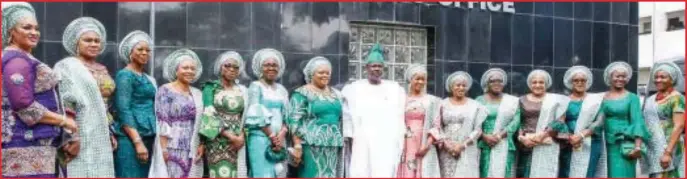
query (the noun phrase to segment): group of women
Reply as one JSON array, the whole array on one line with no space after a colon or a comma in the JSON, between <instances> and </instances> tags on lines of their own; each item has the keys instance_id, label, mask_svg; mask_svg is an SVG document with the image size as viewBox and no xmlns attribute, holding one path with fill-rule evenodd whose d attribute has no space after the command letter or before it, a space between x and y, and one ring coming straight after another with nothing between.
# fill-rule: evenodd
<instances>
[{"instance_id":1,"label":"group of women","mask_svg":"<svg viewBox=\"0 0 687 179\"><path fill-rule=\"evenodd\" d=\"M574 66L565 73L563 82L571 93L567 96L546 92L553 82L547 71L535 70L528 75L527 82L531 92L518 98L504 93L503 88L508 79L506 71L496 68L490 69L481 76L480 84L485 93L473 100L465 96L473 83L470 75L461 71L451 74L445 84L450 97L441 100L424 92L427 72L421 67L410 68L406 76L410 84L405 121L408 128L404 153L398 172L398 177L505 178L511 177L526 178L597 178L601 177L624 178L635 178L638 159L643 173L651 177L670 178L684 178L684 96L673 88L685 80L680 67L671 62L660 62L651 72L651 81L655 83L658 93L647 99L642 108L638 96L624 89L632 74L632 68L625 62L614 62L605 69L604 79L609 88L608 92L598 93L588 92L593 80L592 72L584 66Z\"/></svg>"},{"instance_id":2,"label":"group of women","mask_svg":"<svg viewBox=\"0 0 687 179\"><path fill-rule=\"evenodd\" d=\"M302 69L307 83L290 94L277 81L284 72L286 64L281 53L273 48L256 51L251 62L252 71L258 79L246 87L238 83L238 77L244 73L246 65L240 54L232 51L219 55L213 65L214 80L202 83L201 90L191 86L203 72L202 60L190 49L181 49L173 52L164 59L163 77L170 82L159 86L144 70L154 44L145 32L135 31L123 38L117 52L127 66L117 72L113 80L104 66L95 61L104 50L107 30L95 18L83 17L75 20L64 30L63 45L70 56L61 60L52 68L30 54L41 35L33 8L27 3L2 3L2 43L3 106L2 137L3 177L202 177L205 167L212 178L253 177L344 177L342 124L343 98L339 91L329 86L332 65L325 57L315 57ZM479 80L485 94L473 100L466 95L474 81L468 73L460 71L450 75L444 84L450 96L443 100L426 93L427 71L423 65L412 65L404 75L408 81L405 121L407 129L403 155L399 157L397 177L634 177L638 159L643 172L655 177L684 177L684 96L672 88L684 80L680 67L672 63L660 63L650 72L659 92L641 105L638 96L624 89L633 74L630 66L623 62L614 62L605 69L604 80L610 89L603 93L587 93L593 79L591 71L584 66L574 66L567 71L563 83L572 92L567 96L546 92L554 81L546 71L534 70L528 76L529 94L517 98L502 92L508 81L507 72L497 68L486 71Z\"/></svg>"}]
</instances>

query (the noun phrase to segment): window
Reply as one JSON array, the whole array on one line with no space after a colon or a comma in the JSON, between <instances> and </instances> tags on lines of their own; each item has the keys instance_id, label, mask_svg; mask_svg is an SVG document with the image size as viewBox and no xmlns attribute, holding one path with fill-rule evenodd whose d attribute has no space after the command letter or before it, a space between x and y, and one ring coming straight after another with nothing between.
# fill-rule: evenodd
<instances>
[{"instance_id":1,"label":"window","mask_svg":"<svg viewBox=\"0 0 687 179\"><path fill-rule=\"evenodd\" d=\"M666 12L667 26L666 32L667 31L681 30L684 29L684 10L679 10L681 11L675 11L667 13Z\"/></svg>"},{"instance_id":2,"label":"window","mask_svg":"<svg viewBox=\"0 0 687 179\"><path fill-rule=\"evenodd\" d=\"M350 32L349 53L349 80L355 80L365 78L367 75L363 65L368 53L375 43L379 43L383 46L386 63L384 70L383 78L389 80L395 81L402 85L406 84L404 77L405 72L410 64L427 64L427 29L422 27L418 27L394 25L384 24L352 23Z\"/></svg>"},{"instance_id":3,"label":"window","mask_svg":"<svg viewBox=\"0 0 687 179\"><path fill-rule=\"evenodd\" d=\"M651 15L647 17L643 17L639 19L639 34L650 34L652 29Z\"/></svg>"}]
</instances>

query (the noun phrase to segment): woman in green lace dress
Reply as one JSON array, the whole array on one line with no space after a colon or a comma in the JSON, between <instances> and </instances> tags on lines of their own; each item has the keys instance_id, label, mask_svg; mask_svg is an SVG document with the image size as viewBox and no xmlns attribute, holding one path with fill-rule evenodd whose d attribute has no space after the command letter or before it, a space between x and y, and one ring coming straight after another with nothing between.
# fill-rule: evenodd
<instances>
[{"instance_id":1,"label":"woman in green lace dress","mask_svg":"<svg viewBox=\"0 0 687 179\"><path fill-rule=\"evenodd\" d=\"M642 172L653 178L684 178L685 161L684 156L684 110L685 100L683 95L673 88L678 85L684 85L683 76L679 66L671 62L656 63L656 68L652 69L651 76L658 92L647 99L644 104L644 116L646 120L647 127L651 129L652 135L651 139L647 143L647 157L640 159Z\"/></svg>"},{"instance_id":2,"label":"woman in green lace dress","mask_svg":"<svg viewBox=\"0 0 687 179\"><path fill-rule=\"evenodd\" d=\"M119 146L115 153L115 176L121 178L145 178L149 175L150 162L156 129L156 117L154 107L155 97L157 86L154 78L145 73L144 69L150 58L150 52L153 47L153 42L149 35L144 32L136 30L130 33L123 38L118 50L120 58L128 65L125 68L119 71L116 76L115 81L117 87L114 94L114 102L117 115L114 122L114 134L116 135Z\"/></svg>"},{"instance_id":3,"label":"woman in green lace dress","mask_svg":"<svg viewBox=\"0 0 687 179\"><path fill-rule=\"evenodd\" d=\"M247 97L247 90L245 86L239 84L237 80L243 70L244 64L242 57L236 52L230 51L222 54L217 58L214 64L214 73L220 79L207 82L202 85L204 110L200 132L206 147L205 149L208 162L209 174L211 178L234 178L238 177L243 178L247 177L247 172L245 164L245 149L244 151L245 136L243 130L243 114Z\"/></svg>"},{"instance_id":4,"label":"woman in green lace dress","mask_svg":"<svg viewBox=\"0 0 687 179\"><path fill-rule=\"evenodd\" d=\"M516 147L513 138L517 131L520 124L520 114L518 98L510 95L503 92L504 85L507 84L507 73L499 68L493 68L486 71L481 78L481 86L486 94L479 96L476 100L487 107L488 113L486 120L482 123L482 136L478 143L480 150L480 178L504 178L513 177L515 156Z\"/></svg>"},{"instance_id":5,"label":"woman in green lace dress","mask_svg":"<svg viewBox=\"0 0 687 179\"><path fill-rule=\"evenodd\" d=\"M340 92L333 88L328 86L330 78L332 66L326 58L317 56L309 61L303 71L307 84L295 90L290 100L290 104L291 109L288 113L287 123L290 131L293 137L293 148L291 148L295 163L300 163L298 175L305 178L343 177L343 162L342 153L343 141L341 117L342 113L342 98Z\"/></svg>"},{"instance_id":6,"label":"woman in green lace dress","mask_svg":"<svg viewBox=\"0 0 687 179\"><path fill-rule=\"evenodd\" d=\"M646 149L642 143L650 138L650 135L643 119L641 112L639 97L635 94L625 90L625 86L632 77L632 70L630 65L624 62L615 62L608 65L604 72L604 80L609 89L605 96L600 109L600 114L604 116L604 136L606 144L607 156L608 177L613 178L634 178L636 175L636 167L637 159L641 157Z\"/></svg>"}]
</instances>

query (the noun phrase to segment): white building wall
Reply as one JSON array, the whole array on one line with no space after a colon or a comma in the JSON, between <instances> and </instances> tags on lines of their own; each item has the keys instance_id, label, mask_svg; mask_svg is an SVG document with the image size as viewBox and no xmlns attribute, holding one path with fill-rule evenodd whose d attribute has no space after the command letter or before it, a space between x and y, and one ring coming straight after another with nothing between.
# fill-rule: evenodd
<instances>
[{"instance_id":1,"label":"white building wall","mask_svg":"<svg viewBox=\"0 0 687 179\"><path fill-rule=\"evenodd\" d=\"M653 63L653 61L685 55L685 33L684 29L671 31L666 31L667 25L667 20L666 13L677 11L685 9L685 2L639 2L639 18L648 17L652 17L651 21L652 27L651 33L647 34L640 34L638 38L638 59L640 75L637 83L641 86L648 82L648 71Z\"/></svg>"}]
</instances>

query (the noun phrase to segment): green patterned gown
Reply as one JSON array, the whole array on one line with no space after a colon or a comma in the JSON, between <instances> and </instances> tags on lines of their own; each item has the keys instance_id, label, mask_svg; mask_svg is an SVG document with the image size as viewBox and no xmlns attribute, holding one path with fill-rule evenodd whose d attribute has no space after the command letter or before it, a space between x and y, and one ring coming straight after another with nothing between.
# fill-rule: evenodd
<instances>
[{"instance_id":1,"label":"green patterned gown","mask_svg":"<svg viewBox=\"0 0 687 179\"><path fill-rule=\"evenodd\" d=\"M308 178L330 178L342 176L341 164L341 158L343 143L343 137L341 128L342 100L340 93L334 89L330 88L331 93L327 94L309 89L305 87L300 87L293 92L290 102L291 110L288 115L287 122L290 132L301 139L303 148L302 160L298 173L299 177Z\"/></svg>"},{"instance_id":2,"label":"green patterned gown","mask_svg":"<svg viewBox=\"0 0 687 179\"><path fill-rule=\"evenodd\" d=\"M207 156L209 172L210 178L227 178L246 177L245 161L243 161L243 153L242 148L232 148L230 140L221 134L224 131L228 131L234 135L239 136L243 131L243 123L242 116L245 106L245 95L247 91L245 87L236 84L232 89L226 91L219 81L211 81L203 85L203 102L206 107L202 119L200 133L205 141L206 151L205 155Z\"/></svg>"},{"instance_id":3,"label":"green patterned gown","mask_svg":"<svg viewBox=\"0 0 687 179\"><path fill-rule=\"evenodd\" d=\"M644 142L648 141L650 136L641 113L640 101L637 95L630 92L626 92L625 96L617 99L605 99L602 103L600 111L605 116L604 125L604 132L608 161L607 165L609 178L634 178L636 175L636 165L637 161L628 159L622 152L621 143L626 140L630 142L634 143L635 138L641 138Z\"/></svg>"},{"instance_id":4,"label":"green patterned gown","mask_svg":"<svg viewBox=\"0 0 687 179\"><path fill-rule=\"evenodd\" d=\"M491 163L492 149L484 140L479 140L478 145L480 149L480 178L495 177L501 177L506 178L513 177L513 170L512 166L514 165L516 148L515 142L513 137L516 133L520 124L520 112L518 106L517 105L511 106L515 111L514 115L509 119L503 119L502 123L507 122L505 125L505 129L507 133L507 137L501 142L506 142L507 153L504 165L497 168L505 170L503 176L498 176L490 175L490 173L494 173L494 169L489 166L497 166ZM497 119L502 102L494 103L487 101L484 96L479 96L476 100L487 107L488 111L488 115L482 125L482 132L485 134L494 134L497 123ZM498 162L495 160L503 160L501 159L495 159L494 162Z\"/></svg>"},{"instance_id":5,"label":"green patterned gown","mask_svg":"<svg viewBox=\"0 0 687 179\"><path fill-rule=\"evenodd\" d=\"M656 100L656 95L651 96L645 101L644 108L644 115L648 127L652 133L651 140L647 144L648 151L646 157L640 159L642 172L651 176L649 177L672 178L684 178L685 161L684 160L684 133L679 139L673 150L673 164L665 169L660 166L660 159L670 141L670 137L674 128L673 117L674 113L684 113L685 105L685 97L678 92L674 92L661 100Z\"/></svg>"}]
</instances>

